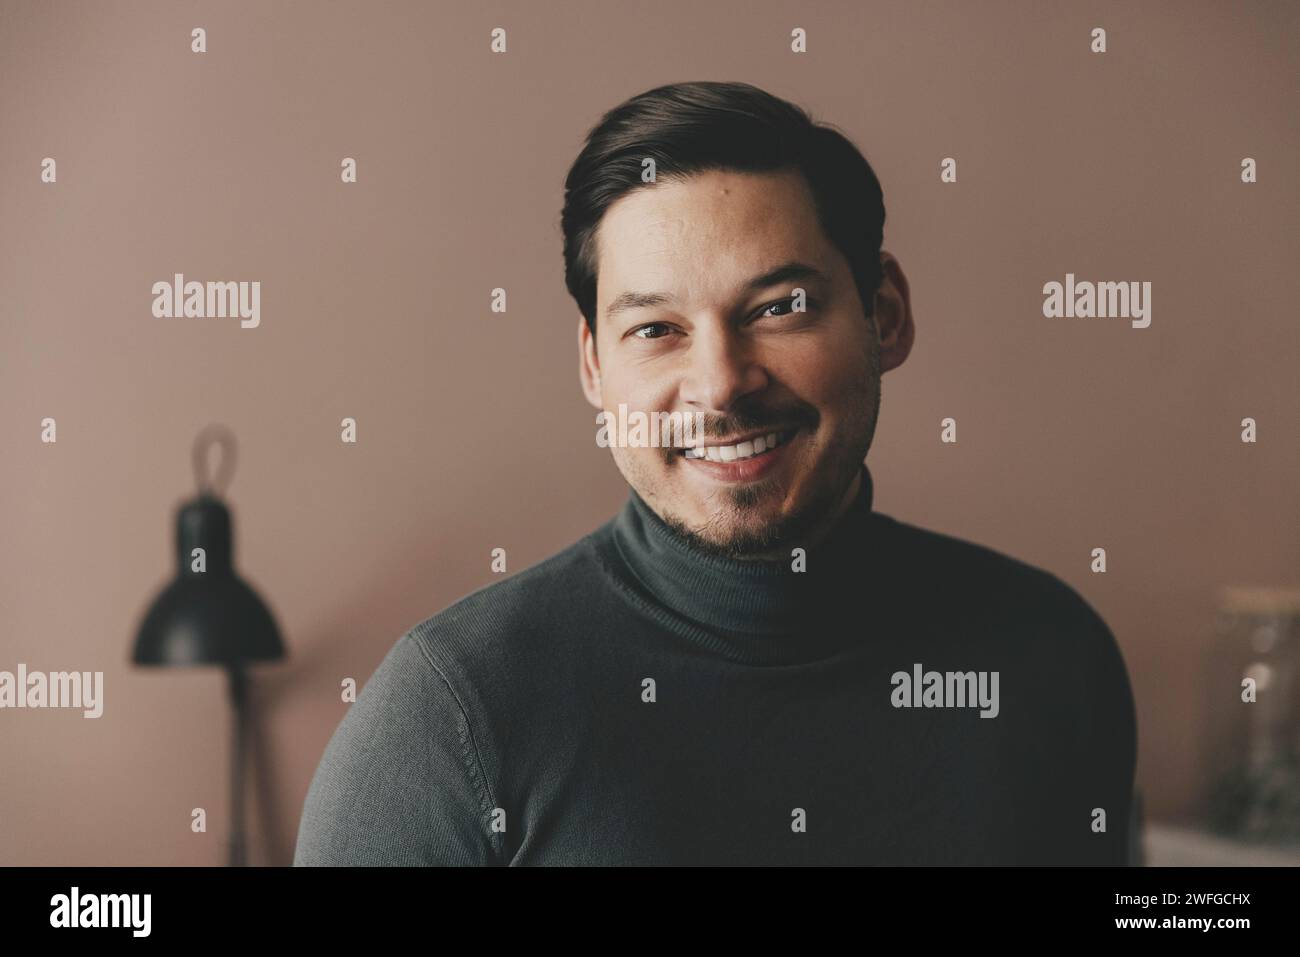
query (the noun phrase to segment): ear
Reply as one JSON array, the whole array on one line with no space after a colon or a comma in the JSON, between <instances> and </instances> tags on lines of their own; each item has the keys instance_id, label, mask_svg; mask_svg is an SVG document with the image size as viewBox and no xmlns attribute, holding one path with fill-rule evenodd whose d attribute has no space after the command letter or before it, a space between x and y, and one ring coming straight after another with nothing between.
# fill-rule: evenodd
<instances>
[{"instance_id":1,"label":"ear","mask_svg":"<svg viewBox=\"0 0 1300 957\"><path fill-rule=\"evenodd\" d=\"M883 250L880 255L882 270L882 281L874 301L874 313L880 338L880 365L882 373L901 365L910 353L914 341L915 331L910 301L910 291L908 281L896 257Z\"/></svg>"},{"instance_id":2,"label":"ear","mask_svg":"<svg viewBox=\"0 0 1300 957\"><path fill-rule=\"evenodd\" d=\"M580 382L584 395L589 403L598 410L603 409L600 379L599 361L596 351L595 339L590 330L584 317L579 312L578 321L578 338Z\"/></svg>"}]
</instances>

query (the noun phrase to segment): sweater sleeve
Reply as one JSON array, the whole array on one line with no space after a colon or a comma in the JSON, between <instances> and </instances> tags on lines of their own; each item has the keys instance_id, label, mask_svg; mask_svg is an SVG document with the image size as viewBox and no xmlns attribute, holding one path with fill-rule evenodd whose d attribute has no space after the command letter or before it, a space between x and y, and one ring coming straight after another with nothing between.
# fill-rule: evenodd
<instances>
[{"instance_id":1,"label":"sweater sleeve","mask_svg":"<svg viewBox=\"0 0 1300 957\"><path fill-rule=\"evenodd\" d=\"M309 787L299 827L294 859L294 866L472 866L498 863L498 847L490 828L492 804L469 722L455 693L423 644L409 632L394 645L352 704L330 740Z\"/></svg>"}]
</instances>

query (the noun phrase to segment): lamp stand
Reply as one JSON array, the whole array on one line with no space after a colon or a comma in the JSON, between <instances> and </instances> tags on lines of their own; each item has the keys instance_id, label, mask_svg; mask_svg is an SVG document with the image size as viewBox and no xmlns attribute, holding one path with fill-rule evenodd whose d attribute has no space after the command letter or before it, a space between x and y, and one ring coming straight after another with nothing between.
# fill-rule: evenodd
<instances>
[{"instance_id":1,"label":"lamp stand","mask_svg":"<svg viewBox=\"0 0 1300 957\"><path fill-rule=\"evenodd\" d=\"M230 698L233 714L232 736L231 795L231 825L229 843L229 867L241 867L246 865L246 849L244 829L244 759L247 717L247 677L242 663L227 664Z\"/></svg>"}]
</instances>

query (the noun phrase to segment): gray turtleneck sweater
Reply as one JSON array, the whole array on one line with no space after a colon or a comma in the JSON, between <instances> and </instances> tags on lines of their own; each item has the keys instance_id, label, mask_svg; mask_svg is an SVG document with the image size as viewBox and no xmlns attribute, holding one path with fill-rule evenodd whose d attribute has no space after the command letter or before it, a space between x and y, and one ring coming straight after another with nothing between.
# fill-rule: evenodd
<instances>
[{"instance_id":1,"label":"gray turtleneck sweater","mask_svg":"<svg viewBox=\"0 0 1300 957\"><path fill-rule=\"evenodd\" d=\"M829 538L788 562L731 561L696 552L632 492L620 514L561 553L462 599L402 635L370 678L330 740L306 796L295 855L297 865L1128 864L1136 736L1134 704L1121 652L1106 625L1076 592L1051 574L980 546L904 523L872 510L872 476L864 465L861 495Z\"/></svg>"}]
</instances>

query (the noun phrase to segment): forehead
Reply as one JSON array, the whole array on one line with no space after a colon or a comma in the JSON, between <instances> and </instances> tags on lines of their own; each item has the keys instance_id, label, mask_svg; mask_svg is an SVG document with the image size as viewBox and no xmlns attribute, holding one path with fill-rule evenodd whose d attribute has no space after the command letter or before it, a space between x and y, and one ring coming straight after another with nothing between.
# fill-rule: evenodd
<instances>
[{"instance_id":1,"label":"forehead","mask_svg":"<svg viewBox=\"0 0 1300 957\"><path fill-rule=\"evenodd\" d=\"M625 194L606 211L597 232L597 296L599 309L623 291L670 291L685 297L717 294L784 261L797 260L820 266L828 273L833 270L829 244L818 221L813 196L803 176L797 170L757 173L709 170L679 181L669 180Z\"/></svg>"}]
</instances>

